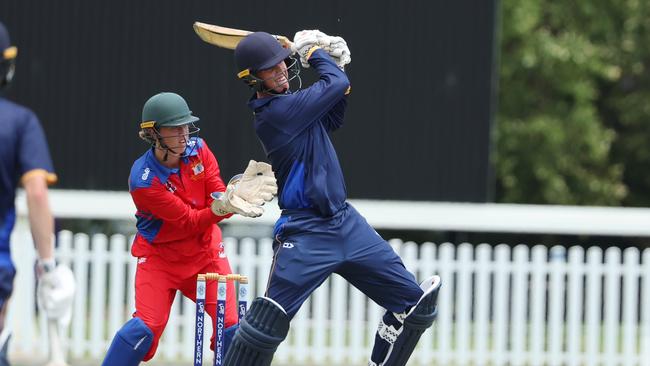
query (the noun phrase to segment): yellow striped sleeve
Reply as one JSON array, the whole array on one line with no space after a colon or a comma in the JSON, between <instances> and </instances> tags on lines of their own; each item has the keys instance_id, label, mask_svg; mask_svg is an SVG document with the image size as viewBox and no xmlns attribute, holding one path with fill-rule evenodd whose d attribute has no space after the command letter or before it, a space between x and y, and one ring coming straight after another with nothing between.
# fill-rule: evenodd
<instances>
[{"instance_id":1,"label":"yellow striped sleeve","mask_svg":"<svg viewBox=\"0 0 650 366\"><path fill-rule=\"evenodd\" d=\"M321 47L317 45L315 45L308 51L306 56L306 60L310 60L309 59L313 53L314 52L318 49L322 48Z\"/></svg>"},{"instance_id":2,"label":"yellow striped sleeve","mask_svg":"<svg viewBox=\"0 0 650 366\"><path fill-rule=\"evenodd\" d=\"M8 48L3 51L3 56L5 60L10 60L16 58L18 51L18 49L14 46Z\"/></svg>"},{"instance_id":3,"label":"yellow striped sleeve","mask_svg":"<svg viewBox=\"0 0 650 366\"><path fill-rule=\"evenodd\" d=\"M35 177L44 177L48 185L54 185L58 180L57 174L51 173L44 169L34 169L27 172L22 176L20 180L23 187L27 181Z\"/></svg>"}]
</instances>

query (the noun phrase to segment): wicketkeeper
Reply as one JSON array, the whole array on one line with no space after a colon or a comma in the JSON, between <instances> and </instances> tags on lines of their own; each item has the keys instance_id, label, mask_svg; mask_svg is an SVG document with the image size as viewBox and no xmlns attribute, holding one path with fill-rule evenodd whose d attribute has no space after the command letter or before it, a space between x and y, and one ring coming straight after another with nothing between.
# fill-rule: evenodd
<instances>
[{"instance_id":1,"label":"wicketkeeper","mask_svg":"<svg viewBox=\"0 0 650 366\"><path fill-rule=\"evenodd\" d=\"M247 104L254 113L254 129L277 175L279 190L279 205L283 212L275 226L274 258L265 296L254 300L234 339L225 359L225 364L231 366L269 366L277 346L286 338L290 320L310 294L333 273L339 274L386 310L378 329L369 365L405 365L421 335L433 323L436 313L436 301L440 283L439 277L433 276L418 284L392 248L346 200L346 189L340 165L329 135L342 126L351 86L343 67L352 60L347 44L341 37L332 37L316 30L306 30L295 34L293 49L284 49L273 36L263 32L251 33L236 46L235 59L239 68L238 77L255 91ZM313 68L320 78L310 87L295 91L290 91L289 82L298 76L298 61L290 56L295 52L302 66Z\"/></svg>"},{"instance_id":2,"label":"wicketkeeper","mask_svg":"<svg viewBox=\"0 0 650 366\"><path fill-rule=\"evenodd\" d=\"M135 314L116 334L102 365L119 366L134 366L153 357L167 322L176 291L196 302L196 275L203 273L231 274L231 270L224 248L218 222L235 214L258 218L263 212L262 204L272 199L277 190L277 185L269 164L251 161L243 174L235 176L227 186L222 180L218 163L205 141L197 136L199 129L196 124L200 118L193 116L184 98L174 93L160 93L150 98L143 106L140 137L152 146L133 164L129 180L129 190L137 209L137 234L132 245L131 253L138 261L135 282ZM235 330L238 318L233 284L228 284L225 323L225 350ZM206 291L206 313L215 314L217 282L209 280ZM213 334L211 341L211 350L215 347L216 320L212 318Z\"/></svg>"}]
</instances>

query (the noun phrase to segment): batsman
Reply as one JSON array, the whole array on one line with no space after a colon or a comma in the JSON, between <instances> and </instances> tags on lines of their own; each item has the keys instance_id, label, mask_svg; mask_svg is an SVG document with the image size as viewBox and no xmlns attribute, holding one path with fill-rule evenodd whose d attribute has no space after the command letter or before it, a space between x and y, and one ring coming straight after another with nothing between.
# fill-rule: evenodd
<instances>
[{"instance_id":1,"label":"batsman","mask_svg":"<svg viewBox=\"0 0 650 366\"><path fill-rule=\"evenodd\" d=\"M274 228L274 256L265 296L255 299L236 333L225 359L225 366L269 366L277 347L287 336L290 321L310 294L315 290L333 273L339 274L386 310L379 324L369 365L405 365L421 335L434 322L440 278L435 275L418 284L392 248L346 200L346 189L342 171L329 135L342 126L350 92L350 82L343 69L352 59L345 39L330 36L317 30L307 30L296 33L291 48L282 47L274 36L264 32L251 33L239 42L235 50L235 60L239 70L237 76L254 90L247 106L254 112L254 128L277 176L279 203L282 213ZM319 79L308 88L290 91L290 80L300 80L298 60L303 67L315 69Z\"/></svg>"}]
</instances>

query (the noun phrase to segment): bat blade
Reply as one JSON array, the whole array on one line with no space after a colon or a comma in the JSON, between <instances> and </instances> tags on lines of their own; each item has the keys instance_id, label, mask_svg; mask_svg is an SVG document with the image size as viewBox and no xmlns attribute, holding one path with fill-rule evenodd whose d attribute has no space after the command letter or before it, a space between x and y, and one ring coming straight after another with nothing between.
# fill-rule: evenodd
<instances>
[{"instance_id":1,"label":"bat blade","mask_svg":"<svg viewBox=\"0 0 650 366\"><path fill-rule=\"evenodd\" d=\"M235 49L238 43L247 35L252 33L248 31L218 26L199 22L195 22L193 27L198 36L205 42L220 47L230 49Z\"/></svg>"},{"instance_id":2,"label":"bat blade","mask_svg":"<svg viewBox=\"0 0 650 366\"><path fill-rule=\"evenodd\" d=\"M235 49L238 43L249 34L253 32L245 30L230 28L199 22L195 22L193 27L198 36L205 42L216 46L228 49ZM275 35L274 36L283 47L290 48L292 43L287 37Z\"/></svg>"},{"instance_id":3,"label":"bat blade","mask_svg":"<svg viewBox=\"0 0 650 366\"><path fill-rule=\"evenodd\" d=\"M48 319L48 329L49 351L50 353L49 360L46 366L69 366L65 360L64 353L59 333L58 325L57 320L53 319Z\"/></svg>"}]
</instances>

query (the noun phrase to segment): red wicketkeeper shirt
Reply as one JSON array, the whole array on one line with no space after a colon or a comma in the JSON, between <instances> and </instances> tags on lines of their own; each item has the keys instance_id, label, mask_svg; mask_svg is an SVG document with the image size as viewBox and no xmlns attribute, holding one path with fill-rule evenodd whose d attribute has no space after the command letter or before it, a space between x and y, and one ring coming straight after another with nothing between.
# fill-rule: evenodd
<instances>
[{"instance_id":1,"label":"red wicketkeeper shirt","mask_svg":"<svg viewBox=\"0 0 650 366\"><path fill-rule=\"evenodd\" d=\"M153 148L149 150L133 163L129 181L129 190L136 206L137 232L131 250L132 255L136 257L158 256L167 262L188 262L189 267L205 265L203 259L209 259L207 253L210 249L217 250L222 254L223 249L221 231L216 224L226 217L213 215L210 209L211 201L210 192L224 192L226 187L221 177L218 162L203 139L193 137L187 147L186 156L181 159L180 169L171 169L164 166L156 159ZM184 270L191 272L190 268Z\"/></svg>"}]
</instances>

